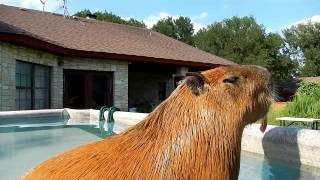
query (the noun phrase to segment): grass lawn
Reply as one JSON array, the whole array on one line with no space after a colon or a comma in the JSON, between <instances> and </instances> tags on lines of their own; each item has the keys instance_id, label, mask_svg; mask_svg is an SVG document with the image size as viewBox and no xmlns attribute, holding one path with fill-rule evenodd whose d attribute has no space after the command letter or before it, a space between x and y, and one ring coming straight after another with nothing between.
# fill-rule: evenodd
<instances>
[{"instance_id":1,"label":"grass lawn","mask_svg":"<svg viewBox=\"0 0 320 180\"><path fill-rule=\"evenodd\" d=\"M277 120L275 119L278 117L282 117L282 113L283 114L281 110L271 109L268 114L267 116L268 118L268 123L269 125L273 125L280 126L280 122Z\"/></svg>"},{"instance_id":2,"label":"grass lawn","mask_svg":"<svg viewBox=\"0 0 320 180\"><path fill-rule=\"evenodd\" d=\"M296 116L289 113L288 110L290 108L286 107L284 108L279 109L275 108L271 108L267 116L268 118L268 123L269 125L273 125L280 126L280 121L276 120L277 117L298 117L300 116ZM300 123L296 123L289 127L298 127L309 128L309 130L312 126L312 123L303 123L305 124ZM312 116L312 118L318 118L318 116ZM288 124L289 122L285 123Z\"/></svg>"}]
</instances>

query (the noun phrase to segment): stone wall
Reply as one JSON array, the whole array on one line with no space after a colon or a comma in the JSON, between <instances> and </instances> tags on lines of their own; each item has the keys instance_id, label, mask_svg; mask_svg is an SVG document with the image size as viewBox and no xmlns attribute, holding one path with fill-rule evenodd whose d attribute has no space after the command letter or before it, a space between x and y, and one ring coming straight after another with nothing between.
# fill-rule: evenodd
<instances>
[{"instance_id":1,"label":"stone wall","mask_svg":"<svg viewBox=\"0 0 320 180\"><path fill-rule=\"evenodd\" d=\"M97 59L73 57L69 57L59 56L41 51L24 47L2 42L0 42L0 110L3 111L15 110L15 95L16 93L15 78L16 60L49 66L51 67L51 108L63 108L63 69L89 70L102 71L109 71L114 72L114 105L122 110L126 111L128 107L128 62L122 61L101 59ZM58 65L58 62L63 62L62 64Z\"/></svg>"}]
</instances>

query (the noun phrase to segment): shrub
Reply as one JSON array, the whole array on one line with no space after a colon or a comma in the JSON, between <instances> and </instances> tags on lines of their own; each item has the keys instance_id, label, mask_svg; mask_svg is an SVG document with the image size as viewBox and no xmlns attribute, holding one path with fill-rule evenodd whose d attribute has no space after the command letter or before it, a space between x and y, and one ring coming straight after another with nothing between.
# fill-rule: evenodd
<instances>
[{"instance_id":1,"label":"shrub","mask_svg":"<svg viewBox=\"0 0 320 180\"><path fill-rule=\"evenodd\" d=\"M301 84L300 82L300 87L298 88L297 93L298 97L300 95L312 96L315 96L319 98L320 92L320 84L318 83L312 83L306 82L302 82Z\"/></svg>"},{"instance_id":2,"label":"shrub","mask_svg":"<svg viewBox=\"0 0 320 180\"><path fill-rule=\"evenodd\" d=\"M287 108L283 110L289 115L287 116L295 117L316 118L320 118L320 84L312 83L304 83L306 82L302 83L297 92L297 94L294 98L292 102L288 104Z\"/></svg>"},{"instance_id":3,"label":"shrub","mask_svg":"<svg viewBox=\"0 0 320 180\"><path fill-rule=\"evenodd\" d=\"M271 110L268 115L268 120L270 125L271 124L278 125L279 123L274 119L277 117L288 117L309 118L320 118L320 84L302 82L299 87L295 97L294 97L292 102L288 103L288 104L285 109L279 110Z\"/></svg>"}]
</instances>

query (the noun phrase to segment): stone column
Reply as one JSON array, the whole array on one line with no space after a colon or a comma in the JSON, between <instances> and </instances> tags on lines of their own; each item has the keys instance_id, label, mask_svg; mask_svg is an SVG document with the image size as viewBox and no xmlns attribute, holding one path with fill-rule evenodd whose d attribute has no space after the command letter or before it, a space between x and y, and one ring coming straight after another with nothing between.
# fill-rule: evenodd
<instances>
[{"instance_id":1,"label":"stone column","mask_svg":"<svg viewBox=\"0 0 320 180\"><path fill-rule=\"evenodd\" d=\"M173 82L173 86L174 88L176 87L178 82L185 76L186 76L186 74L189 70L189 68L187 67L177 67L176 69L176 73L172 75Z\"/></svg>"},{"instance_id":2,"label":"stone column","mask_svg":"<svg viewBox=\"0 0 320 180\"><path fill-rule=\"evenodd\" d=\"M128 82L128 65L125 63L121 64L120 63L115 71L114 69L114 106L119 108L123 111L128 111Z\"/></svg>"},{"instance_id":3,"label":"stone column","mask_svg":"<svg viewBox=\"0 0 320 180\"><path fill-rule=\"evenodd\" d=\"M16 91L15 86L15 70L16 66L14 56L18 55L17 54L17 50L16 49L12 49L11 46L5 46L5 44L4 43L0 43L0 110L5 111L15 110L15 95Z\"/></svg>"},{"instance_id":4,"label":"stone column","mask_svg":"<svg viewBox=\"0 0 320 180\"><path fill-rule=\"evenodd\" d=\"M53 68L52 66L51 79L51 108L54 109L58 109L63 108L63 67L59 66L54 66Z\"/></svg>"},{"instance_id":5,"label":"stone column","mask_svg":"<svg viewBox=\"0 0 320 180\"><path fill-rule=\"evenodd\" d=\"M176 74L174 75L179 76L185 76L186 74L189 70L189 68L187 67L177 67L176 70Z\"/></svg>"}]
</instances>

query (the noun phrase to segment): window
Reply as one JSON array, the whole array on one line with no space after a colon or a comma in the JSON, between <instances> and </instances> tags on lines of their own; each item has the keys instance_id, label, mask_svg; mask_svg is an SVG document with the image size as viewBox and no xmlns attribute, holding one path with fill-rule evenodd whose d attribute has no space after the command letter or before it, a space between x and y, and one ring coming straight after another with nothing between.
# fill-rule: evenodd
<instances>
[{"instance_id":1,"label":"window","mask_svg":"<svg viewBox=\"0 0 320 180\"><path fill-rule=\"evenodd\" d=\"M19 110L23 110L23 109L27 110L32 109L31 102L31 95L32 85L31 81L32 77L31 75L32 73L32 65L30 64L25 63L17 62L16 67L16 109Z\"/></svg>"},{"instance_id":2,"label":"window","mask_svg":"<svg viewBox=\"0 0 320 180\"><path fill-rule=\"evenodd\" d=\"M16 110L20 110L41 109L50 108L50 90L49 92L50 84L50 68L46 66L39 65L17 61L16 66Z\"/></svg>"}]
</instances>

